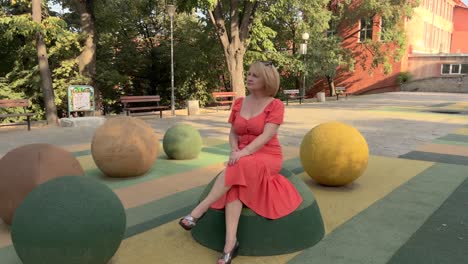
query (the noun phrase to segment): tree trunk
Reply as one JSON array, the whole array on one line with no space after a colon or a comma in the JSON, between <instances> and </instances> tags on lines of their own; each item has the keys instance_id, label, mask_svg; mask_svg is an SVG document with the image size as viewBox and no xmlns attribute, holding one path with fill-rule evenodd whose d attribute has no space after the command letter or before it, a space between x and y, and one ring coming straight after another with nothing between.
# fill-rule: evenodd
<instances>
[{"instance_id":1,"label":"tree trunk","mask_svg":"<svg viewBox=\"0 0 468 264\"><path fill-rule=\"evenodd\" d=\"M78 9L80 13L80 20L81 28L82 32L86 35L86 39L84 47L82 52L78 58L79 73L84 76L88 77L90 81L89 85L93 86L95 94L95 111L98 115L102 115L102 98L100 90L95 86L96 62L96 42L95 21L93 1L91 0L78 0Z\"/></svg>"},{"instance_id":2,"label":"tree trunk","mask_svg":"<svg viewBox=\"0 0 468 264\"><path fill-rule=\"evenodd\" d=\"M214 2L214 10L209 10L208 12L222 46L230 75L231 87L232 91L236 92L236 96L239 97L245 96L244 72L243 65L245 52L249 43L250 38L249 34L250 30L258 4L258 1L250 1L230 0L230 33L229 37L226 28L221 2L220 0ZM239 5L241 2L244 4L242 13L239 12Z\"/></svg>"},{"instance_id":3,"label":"tree trunk","mask_svg":"<svg viewBox=\"0 0 468 264\"><path fill-rule=\"evenodd\" d=\"M329 88L330 96L335 96L336 94L334 82L334 80L332 76L326 76Z\"/></svg>"},{"instance_id":4,"label":"tree trunk","mask_svg":"<svg viewBox=\"0 0 468 264\"><path fill-rule=\"evenodd\" d=\"M243 63L244 65L244 56L245 52L242 48L236 49L233 42L232 44L231 42L229 51L230 50L235 52L229 52L226 57L228 67L231 77L231 88L233 92L236 92L236 97L241 97L245 96L244 72Z\"/></svg>"},{"instance_id":5,"label":"tree trunk","mask_svg":"<svg viewBox=\"0 0 468 264\"><path fill-rule=\"evenodd\" d=\"M50 68L49 66L47 52L45 43L44 38L41 32L36 32L36 44L41 83L44 101L46 116L47 121L48 125L58 125L57 109L55 103L54 98L54 94L53 85ZM41 5L42 1L40 0L32 0L32 15L33 21L40 24L42 15Z\"/></svg>"}]
</instances>

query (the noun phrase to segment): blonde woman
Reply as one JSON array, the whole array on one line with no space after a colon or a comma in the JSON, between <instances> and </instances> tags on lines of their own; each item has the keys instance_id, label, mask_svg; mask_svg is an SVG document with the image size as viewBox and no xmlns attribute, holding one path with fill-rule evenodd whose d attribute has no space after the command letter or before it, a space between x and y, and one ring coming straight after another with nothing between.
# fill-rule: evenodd
<instances>
[{"instance_id":1,"label":"blonde woman","mask_svg":"<svg viewBox=\"0 0 468 264\"><path fill-rule=\"evenodd\" d=\"M235 101L228 121L232 124L229 136L231 151L227 167L215 182L208 196L195 207L190 214L181 219L179 224L187 230L191 230L209 208L225 210L226 228L226 235L224 251L218 260L218 264L229 264L237 254L239 245L236 237L238 224L243 204L259 215L269 219L277 219L292 213L303 200L293 185L283 176L279 174L282 166L283 160L281 147L277 137L278 128L283 123L284 113L284 104L279 100L274 98L279 89L280 81L279 75L275 67L269 62L256 62L251 65L247 75L247 87L249 91L249 95Z\"/></svg>"}]
</instances>

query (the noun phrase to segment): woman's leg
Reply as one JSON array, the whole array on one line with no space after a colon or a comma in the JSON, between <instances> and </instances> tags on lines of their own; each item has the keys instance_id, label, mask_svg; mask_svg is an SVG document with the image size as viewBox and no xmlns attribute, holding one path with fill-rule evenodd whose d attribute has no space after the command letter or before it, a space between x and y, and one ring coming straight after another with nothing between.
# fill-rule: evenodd
<instances>
[{"instance_id":1,"label":"woman's leg","mask_svg":"<svg viewBox=\"0 0 468 264\"><path fill-rule=\"evenodd\" d=\"M227 192L231 187L231 186L226 187L225 185L224 187L225 179L225 171L223 171L217 178L212 188L206 198L202 201L194 208L190 214L193 217L198 218L202 216L209 208L209 207Z\"/></svg>"},{"instance_id":2,"label":"woman's leg","mask_svg":"<svg viewBox=\"0 0 468 264\"><path fill-rule=\"evenodd\" d=\"M241 201L238 199L226 204L225 209L226 234L224 252L228 253L233 249L238 238L236 237L239 220L241 213L243 205Z\"/></svg>"}]
</instances>

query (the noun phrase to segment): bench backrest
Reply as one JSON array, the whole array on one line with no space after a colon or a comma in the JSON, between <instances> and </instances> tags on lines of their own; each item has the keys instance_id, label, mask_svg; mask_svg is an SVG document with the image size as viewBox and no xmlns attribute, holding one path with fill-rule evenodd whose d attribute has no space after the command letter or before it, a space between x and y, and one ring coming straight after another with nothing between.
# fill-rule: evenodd
<instances>
[{"instance_id":1,"label":"bench backrest","mask_svg":"<svg viewBox=\"0 0 468 264\"><path fill-rule=\"evenodd\" d=\"M283 90L283 93L286 94L298 94L299 92L299 90L297 89L294 89L290 90Z\"/></svg>"},{"instance_id":2,"label":"bench backrest","mask_svg":"<svg viewBox=\"0 0 468 264\"><path fill-rule=\"evenodd\" d=\"M143 102L158 102L161 100L159 95L154 95L156 96L122 96L121 95L120 100L122 103L126 103Z\"/></svg>"},{"instance_id":3,"label":"bench backrest","mask_svg":"<svg viewBox=\"0 0 468 264\"><path fill-rule=\"evenodd\" d=\"M4 99L0 100L0 108L19 107L28 107L29 105L29 100L27 99Z\"/></svg>"},{"instance_id":4,"label":"bench backrest","mask_svg":"<svg viewBox=\"0 0 468 264\"><path fill-rule=\"evenodd\" d=\"M335 91L346 91L346 87L335 87Z\"/></svg>"},{"instance_id":5,"label":"bench backrest","mask_svg":"<svg viewBox=\"0 0 468 264\"><path fill-rule=\"evenodd\" d=\"M214 98L227 97L234 97L236 96L236 92L213 92L212 95Z\"/></svg>"}]
</instances>

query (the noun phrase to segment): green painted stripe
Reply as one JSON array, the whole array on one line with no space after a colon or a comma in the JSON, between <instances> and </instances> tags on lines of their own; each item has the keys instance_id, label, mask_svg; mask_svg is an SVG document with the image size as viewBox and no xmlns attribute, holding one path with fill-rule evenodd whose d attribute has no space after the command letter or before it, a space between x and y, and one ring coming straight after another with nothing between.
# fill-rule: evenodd
<instances>
[{"instance_id":1,"label":"green painted stripe","mask_svg":"<svg viewBox=\"0 0 468 264\"><path fill-rule=\"evenodd\" d=\"M360 264L364 263L385 264L393 255L425 221L467 177L467 167L447 164L435 164L366 209L336 229L323 240L313 247L305 250L288 263L333 263ZM372 188L372 186L361 186L361 188Z\"/></svg>"},{"instance_id":2,"label":"green painted stripe","mask_svg":"<svg viewBox=\"0 0 468 264\"><path fill-rule=\"evenodd\" d=\"M380 111L397 112L414 112L416 113L421 111L421 109L417 108L411 108L393 107L382 107L373 110Z\"/></svg>"},{"instance_id":3,"label":"green painted stripe","mask_svg":"<svg viewBox=\"0 0 468 264\"><path fill-rule=\"evenodd\" d=\"M431 105L428 107L445 107L450 105L454 105L456 103L440 103L438 104Z\"/></svg>"},{"instance_id":4,"label":"green painted stripe","mask_svg":"<svg viewBox=\"0 0 468 264\"><path fill-rule=\"evenodd\" d=\"M196 202L204 189L205 189L206 185L204 185L171 195L167 197L157 200L151 202L137 207L131 208L126 210L127 220L127 233L140 233L152 228L141 229L142 226L147 226L147 223L153 221L157 218L171 213L181 208L187 207L187 205L191 205ZM134 231L138 229L138 232Z\"/></svg>"},{"instance_id":5,"label":"green painted stripe","mask_svg":"<svg viewBox=\"0 0 468 264\"><path fill-rule=\"evenodd\" d=\"M78 157L84 156L91 155L91 150L82 150L84 151L80 151L72 152L73 156Z\"/></svg>"},{"instance_id":6,"label":"green painted stripe","mask_svg":"<svg viewBox=\"0 0 468 264\"><path fill-rule=\"evenodd\" d=\"M453 134L449 134L447 135L436 139L441 140L451 141L464 142L468 142L468 135Z\"/></svg>"},{"instance_id":7,"label":"green painted stripe","mask_svg":"<svg viewBox=\"0 0 468 264\"><path fill-rule=\"evenodd\" d=\"M304 172L304 170L303 168L299 157L296 157L291 159L283 161L283 168L287 169L294 173L295 174L299 174L303 172Z\"/></svg>"},{"instance_id":8,"label":"green painted stripe","mask_svg":"<svg viewBox=\"0 0 468 264\"><path fill-rule=\"evenodd\" d=\"M399 156L399 158L428 161L435 162L452 164L463 165L468 165L468 157L464 156L454 155L443 154L427 152L417 151L413 151Z\"/></svg>"},{"instance_id":9,"label":"green painted stripe","mask_svg":"<svg viewBox=\"0 0 468 264\"><path fill-rule=\"evenodd\" d=\"M86 170L86 176L94 178L100 181L113 189L118 189L145 182L159 178L181 173L224 162L226 161L229 154L229 144L224 144L206 148L204 148L197 159L189 160L168 160L165 156L157 159L154 166L145 175L137 177L125 179L106 177L98 168Z\"/></svg>"},{"instance_id":10,"label":"green painted stripe","mask_svg":"<svg viewBox=\"0 0 468 264\"><path fill-rule=\"evenodd\" d=\"M391 259L388 264L402 264L425 263L467 263L468 259L468 179L462 183L442 205L407 242Z\"/></svg>"},{"instance_id":11,"label":"green painted stripe","mask_svg":"<svg viewBox=\"0 0 468 264\"><path fill-rule=\"evenodd\" d=\"M468 142L451 141L445 140L439 140L437 139L431 142L431 143L435 144L452 145L464 146L468 146Z\"/></svg>"}]
</instances>

